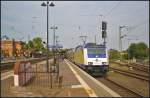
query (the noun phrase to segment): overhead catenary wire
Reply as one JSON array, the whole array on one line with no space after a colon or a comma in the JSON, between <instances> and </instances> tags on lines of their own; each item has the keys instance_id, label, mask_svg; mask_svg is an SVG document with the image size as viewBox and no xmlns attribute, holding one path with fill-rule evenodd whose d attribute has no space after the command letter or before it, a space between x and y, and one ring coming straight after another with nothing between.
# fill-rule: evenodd
<instances>
[{"instance_id":1,"label":"overhead catenary wire","mask_svg":"<svg viewBox=\"0 0 150 98\"><path fill-rule=\"evenodd\" d=\"M146 21L148 20L144 21L136 25L132 26L129 27L129 29L130 31L135 29L140 26L145 24L149 22Z\"/></svg>"},{"instance_id":2,"label":"overhead catenary wire","mask_svg":"<svg viewBox=\"0 0 150 98\"><path fill-rule=\"evenodd\" d=\"M128 32L125 34L128 34L132 31L143 25L148 23L147 20L144 21L136 25L130 26L128 28Z\"/></svg>"},{"instance_id":3,"label":"overhead catenary wire","mask_svg":"<svg viewBox=\"0 0 150 98\"><path fill-rule=\"evenodd\" d=\"M110 12L111 14L113 10L114 10L120 5L121 1L120 0L117 4L106 13L103 18L104 18L110 14ZM98 15L79 15L82 16L100 16Z\"/></svg>"},{"instance_id":4,"label":"overhead catenary wire","mask_svg":"<svg viewBox=\"0 0 150 98\"><path fill-rule=\"evenodd\" d=\"M107 18L105 17L108 16L111 12L112 14L113 10L115 10L121 3L121 1L119 1L109 12L105 14L103 18Z\"/></svg>"}]
</instances>

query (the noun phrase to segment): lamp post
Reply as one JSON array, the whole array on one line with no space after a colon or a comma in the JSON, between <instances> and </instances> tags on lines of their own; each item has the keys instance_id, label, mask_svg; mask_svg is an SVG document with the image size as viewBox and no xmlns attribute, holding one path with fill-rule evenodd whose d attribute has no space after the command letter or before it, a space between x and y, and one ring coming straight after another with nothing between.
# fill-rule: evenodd
<instances>
[{"instance_id":1,"label":"lamp post","mask_svg":"<svg viewBox=\"0 0 150 98\"><path fill-rule=\"evenodd\" d=\"M49 67L48 56L48 46L49 42L48 39L49 41L48 34L48 28L49 24L48 26L49 18L48 19L49 15L49 6L54 7L55 6L52 1L49 5L49 1L48 0L46 4L44 1L41 5L41 6L46 7L47 5L47 73L49 71Z\"/></svg>"},{"instance_id":2,"label":"lamp post","mask_svg":"<svg viewBox=\"0 0 150 98\"><path fill-rule=\"evenodd\" d=\"M87 36L79 36L83 42L83 45L87 44L86 43Z\"/></svg>"},{"instance_id":3,"label":"lamp post","mask_svg":"<svg viewBox=\"0 0 150 98\"><path fill-rule=\"evenodd\" d=\"M55 45L56 39L55 41L56 37L55 34L55 30L59 28L56 26L54 26L49 29L53 29L54 34L53 37L53 43L54 47Z\"/></svg>"},{"instance_id":4,"label":"lamp post","mask_svg":"<svg viewBox=\"0 0 150 98\"><path fill-rule=\"evenodd\" d=\"M57 29L59 29L55 26L54 26L49 29L53 29L53 34L54 32L53 37L53 50L54 62L54 66L56 64L55 51L56 45L55 44L56 40L55 42L56 37L55 34L55 30Z\"/></svg>"},{"instance_id":5,"label":"lamp post","mask_svg":"<svg viewBox=\"0 0 150 98\"><path fill-rule=\"evenodd\" d=\"M53 60L54 64L54 68L58 69L57 70L57 81L59 77L59 65L57 61L59 59L55 56L58 56L55 54L57 46L56 43L56 39L57 41L58 36L55 35L55 30L59 28L58 27L54 25L55 26L53 26L49 29L53 29L53 34L54 32L53 37L53 43L54 49L53 47L53 52L54 62ZM56 59L57 59L57 60L56 61Z\"/></svg>"},{"instance_id":6,"label":"lamp post","mask_svg":"<svg viewBox=\"0 0 150 98\"><path fill-rule=\"evenodd\" d=\"M49 29L53 29L53 34L54 32L53 39L53 43L54 49L53 50L54 60L54 64L56 64L55 51L56 45L55 44L56 40L55 42L56 37L55 34L55 30L57 29L59 29L55 26L54 26Z\"/></svg>"},{"instance_id":7,"label":"lamp post","mask_svg":"<svg viewBox=\"0 0 150 98\"><path fill-rule=\"evenodd\" d=\"M56 46L60 45L58 43L61 41L58 41L59 36L54 37L56 38Z\"/></svg>"}]
</instances>

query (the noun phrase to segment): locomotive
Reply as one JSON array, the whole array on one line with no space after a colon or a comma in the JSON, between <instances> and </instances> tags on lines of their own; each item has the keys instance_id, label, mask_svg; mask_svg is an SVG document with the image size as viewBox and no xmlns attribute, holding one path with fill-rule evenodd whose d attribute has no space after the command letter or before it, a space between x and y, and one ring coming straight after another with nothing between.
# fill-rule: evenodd
<instances>
[{"instance_id":1,"label":"locomotive","mask_svg":"<svg viewBox=\"0 0 150 98\"><path fill-rule=\"evenodd\" d=\"M108 54L107 49L105 45L100 45L93 43L88 43L84 45L80 45L78 46L74 49L70 49L67 53L67 57L69 60L77 65L88 73L94 76L101 76L106 75L106 74L108 71L109 67Z\"/></svg>"}]
</instances>

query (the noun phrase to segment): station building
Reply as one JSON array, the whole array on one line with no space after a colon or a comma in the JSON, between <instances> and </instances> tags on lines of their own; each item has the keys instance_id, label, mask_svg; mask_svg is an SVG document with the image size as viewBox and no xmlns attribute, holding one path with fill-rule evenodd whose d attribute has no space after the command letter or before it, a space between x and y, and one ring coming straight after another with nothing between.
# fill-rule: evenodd
<instances>
[{"instance_id":1,"label":"station building","mask_svg":"<svg viewBox=\"0 0 150 98\"><path fill-rule=\"evenodd\" d=\"M15 41L14 39L12 40L1 40L1 56L6 57L20 56L21 56L22 52L21 54L22 44L21 46L21 41Z\"/></svg>"}]
</instances>

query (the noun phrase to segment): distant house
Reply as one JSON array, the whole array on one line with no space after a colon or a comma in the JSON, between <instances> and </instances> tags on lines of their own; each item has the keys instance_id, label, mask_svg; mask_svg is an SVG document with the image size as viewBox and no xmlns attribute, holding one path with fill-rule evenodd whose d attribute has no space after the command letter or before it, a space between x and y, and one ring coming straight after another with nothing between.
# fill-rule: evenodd
<instances>
[{"instance_id":1,"label":"distant house","mask_svg":"<svg viewBox=\"0 0 150 98\"><path fill-rule=\"evenodd\" d=\"M17 56L21 56L21 52L22 46L20 41L10 40L1 40L1 55L3 55L5 57L10 57Z\"/></svg>"}]
</instances>

